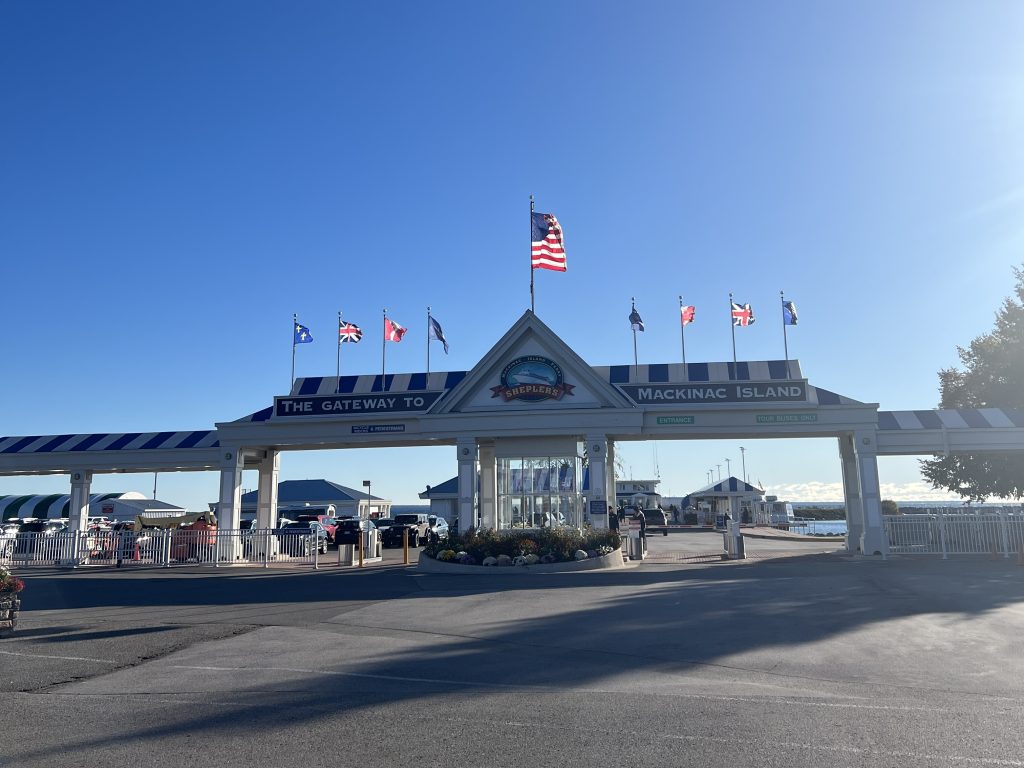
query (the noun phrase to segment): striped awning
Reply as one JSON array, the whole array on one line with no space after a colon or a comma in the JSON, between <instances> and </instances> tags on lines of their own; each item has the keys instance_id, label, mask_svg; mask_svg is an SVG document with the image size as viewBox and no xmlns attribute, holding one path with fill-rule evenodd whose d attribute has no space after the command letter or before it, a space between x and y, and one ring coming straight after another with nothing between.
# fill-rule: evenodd
<instances>
[{"instance_id":1,"label":"striped awning","mask_svg":"<svg viewBox=\"0 0 1024 768\"><path fill-rule=\"evenodd\" d=\"M219 447L216 430L194 431L131 433L105 433L34 436L16 436L0 438L0 454L34 454L68 452L96 452L146 450L164 450Z\"/></svg>"},{"instance_id":2,"label":"striped awning","mask_svg":"<svg viewBox=\"0 0 1024 768\"><path fill-rule=\"evenodd\" d=\"M1024 411L1019 410L994 408L981 409L951 409L900 411L878 411L878 430L887 430L1001 429L1024 427Z\"/></svg>"}]
</instances>

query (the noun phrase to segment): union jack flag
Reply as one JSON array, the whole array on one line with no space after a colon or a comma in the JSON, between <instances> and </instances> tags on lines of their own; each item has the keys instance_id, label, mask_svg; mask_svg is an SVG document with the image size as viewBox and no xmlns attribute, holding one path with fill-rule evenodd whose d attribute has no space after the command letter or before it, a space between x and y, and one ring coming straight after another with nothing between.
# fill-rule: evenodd
<instances>
[{"instance_id":1,"label":"union jack flag","mask_svg":"<svg viewBox=\"0 0 1024 768\"><path fill-rule=\"evenodd\" d=\"M740 305L732 301L731 306L731 313L734 326L747 326L753 324L755 320L753 311L749 304Z\"/></svg>"},{"instance_id":2,"label":"union jack flag","mask_svg":"<svg viewBox=\"0 0 1024 768\"><path fill-rule=\"evenodd\" d=\"M533 212L532 217L532 223L531 252L533 269L541 268L557 271L567 271L562 228L553 214Z\"/></svg>"},{"instance_id":3,"label":"union jack flag","mask_svg":"<svg viewBox=\"0 0 1024 768\"><path fill-rule=\"evenodd\" d=\"M348 322L344 322L339 324L339 340L343 343L348 342L353 343L357 343L361 340L363 333L359 326Z\"/></svg>"}]
</instances>

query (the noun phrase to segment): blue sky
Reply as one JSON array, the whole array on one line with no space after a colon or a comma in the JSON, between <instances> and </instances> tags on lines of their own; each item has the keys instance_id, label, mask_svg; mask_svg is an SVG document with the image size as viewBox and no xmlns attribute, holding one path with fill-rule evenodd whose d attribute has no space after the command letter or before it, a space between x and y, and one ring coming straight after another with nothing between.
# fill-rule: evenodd
<instances>
[{"instance_id":1,"label":"blue sky","mask_svg":"<svg viewBox=\"0 0 1024 768\"><path fill-rule=\"evenodd\" d=\"M798 304L801 319L788 344L811 382L887 409L928 408L938 403L937 370L957 363L956 348L989 329L1024 252L1024 46L1024 7L1015 2L719 3L640 2L621 9L589 2L471 3L210 2L5 3L0 11L0 133L5 392L1 435L199 429L266 407L290 382L292 313L317 337L298 350L297 375L331 375L337 311L368 331L364 343L345 347L346 373L379 371L381 309L411 330L403 343L388 345L388 372L424 370L426 305L445 327L452 353L432 349L432 369L468 370L529 306L527 197L559 217L565 229L570 271L537 274L537 315L594 366L631 362L630 297L635 296L647 329L638 342L640 362L678 361L678 294L697 306L697 322L687 330L688 361L731 359L728 292L753 306L761 321L736 333L740 358L781 358L783 335L775 314L780 289ZM454 476L454 449L285 454L281 478L326 477L354 487L371 477L375 493L409 504L420 489ZM834 441L746 442L750 477L791 498L838 498L839 468ZM737 442L659 444L656 456L665 491L680 495L704 483L709 467L740 459ZM216 498L217 477L208 473L160 476L158 496L195 509ZM918 499L923 489L914 459L883 459L880 464L884 495ZM66 478L0 479L0 493L62 491ZM620 451L633 476L654 474L654 448L638 443ZM98 476L94 489L152 491L152 476Z\"/></svg>"}]
</instances>

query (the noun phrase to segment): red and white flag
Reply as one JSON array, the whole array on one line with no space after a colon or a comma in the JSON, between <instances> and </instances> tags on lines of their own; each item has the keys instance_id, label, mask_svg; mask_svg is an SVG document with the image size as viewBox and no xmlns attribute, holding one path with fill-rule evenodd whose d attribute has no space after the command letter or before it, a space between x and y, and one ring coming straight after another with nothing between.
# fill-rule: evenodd
<instances>
[{"instance_id":1,"label":"red and white flag","mask_svg":"<svg viewBox=\"0 0 1024 768\"><path fill-rule=\"evenodd\" d=\"M389 318L385 318L384 334L386 341L400 342L407 331L406 328L393 321Z\"/></svg>"},{"instance_id":2,"label":"red and white flag","mask_svg":"<svg viewBox=\"0 0 1024 768\"><path fill-rule=\"evenodd\" d=\"M695 305L680 306L681 320L681 324L684 326L694 322L695 316Z\"/></svg>"}]
</instances>

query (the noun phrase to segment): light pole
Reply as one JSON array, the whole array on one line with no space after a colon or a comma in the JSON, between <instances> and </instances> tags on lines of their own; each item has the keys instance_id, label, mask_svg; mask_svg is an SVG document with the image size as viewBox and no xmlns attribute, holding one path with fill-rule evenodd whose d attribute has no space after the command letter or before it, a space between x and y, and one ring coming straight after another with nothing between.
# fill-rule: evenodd
<instances>
[{"instance_id":1,"label":"light pole","mask_svg":"<svg viewBox=\"0 0 1024 768\"><path fill-rule=\"evenodd\" d=\"M720 482L721 480L721 475L720 471L721 467L721 464L716 464L718 481Z\"/></svg>"},{"instance_id":2,"label":"light pole","mask_svg":"<svg viewBox=\"0 0 1024 768\"><path fill-rule=\"evenodd\" d=\"M724 461L726 462L727 470L727 477L731 477L731 463L729 458L725 458Z\"/></svg>"},{"instance_id":3,"label":"light pole","mask_svg":"<svg viewBox=\"0 0 1024 768\"><path fill-rule=\"evenodd\" d=\"M745 448L741 446L739 449L741 452L741 456L743 472L743 478L745 483L748 483L746 470L745 465Z\"/></svg>"},{"instance_id":4,"label":"light pole","mask_svg":"<svg viewBox=\"0 0 1024 768\"><path fill-rule=\"evenodd\" d=\"M367 498L366 497L367 505L367 511L366 518L368 519L370 515L371 484L371 480L363 480L362 485L366 488Z\"/></svg>"}]
</instances>

